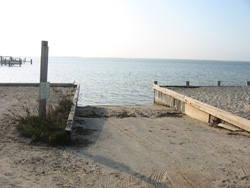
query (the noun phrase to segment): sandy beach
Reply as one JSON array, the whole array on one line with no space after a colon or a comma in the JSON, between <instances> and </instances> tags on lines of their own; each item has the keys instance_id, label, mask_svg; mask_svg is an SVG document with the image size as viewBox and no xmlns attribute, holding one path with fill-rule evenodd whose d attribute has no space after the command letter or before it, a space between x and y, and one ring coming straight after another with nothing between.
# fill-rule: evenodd
<instances>
[{"instance_id":1,"label":"sandy beach","mask_svg":"<svg viewBox=\"0 0 250 188\"><path fill-rule=\"evenodd\" d=\"M169 89L176 91L176 92L187 96L213 106L229 112L231 113L247 119L250 119L250 87L244 86L225 86L221 87L210 87L188 88L184 88L170 87Z\"/></svg>"},{"instance_id":2,"label":"sandy beach","mask_svg":"<svg viewBox=\"0 0 250 188\"><path fill-rule=\"evenodd\" d=\"M170 108L155 105L145 106L97 106L81 107L77 108L76 124L74 128L75 137L80 141L78 145L63 147L53 147L38 143L34 145L29 144L29 140L19 136L15 129L13 122L4 115L9 110L15 110L21 113L20 103L26 103L30 106L36 106L38 97L38 88L32 87L0 87L0 187L74 187L175 187L250 187L250 134L245 132L234 133L227 130L211 127L207 124L178 113ZM54 104L60 97L60 93L52 91L49 103Z\"/></svg>"}]
</instances>

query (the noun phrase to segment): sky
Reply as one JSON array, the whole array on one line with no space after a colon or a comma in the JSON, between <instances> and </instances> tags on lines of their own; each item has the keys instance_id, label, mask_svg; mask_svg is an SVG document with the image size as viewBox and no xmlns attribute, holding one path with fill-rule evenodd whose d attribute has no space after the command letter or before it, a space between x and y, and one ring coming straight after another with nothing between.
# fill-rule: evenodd
<instances>
[{"instance_id":1,"label":"sky","mask_svg":"<svg viewBox=\"0 0 250 188\"><path fill-rule=\"evenodd\" d=\"M69 0L0 0L1 9L0 12L0 55L5 56L41 56L41 41L48 41L49 49L49 56L104 57L129 58L185 59L222 60L250 61L250 0Z\"/></svg>"}]
</instances>

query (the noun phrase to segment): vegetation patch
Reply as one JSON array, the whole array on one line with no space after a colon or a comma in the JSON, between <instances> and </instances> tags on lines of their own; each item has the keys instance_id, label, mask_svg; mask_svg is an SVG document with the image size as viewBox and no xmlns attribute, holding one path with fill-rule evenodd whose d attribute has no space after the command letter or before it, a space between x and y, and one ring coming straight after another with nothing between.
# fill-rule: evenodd
<instances>
[{"instance_id":1,"label":"vegetation patch","mask_svg":"<svg viewBox=\"0 0 250 188\"><path fill-rule=\"evenodd\" d=\"M22 136L26 137L31 138L31 143L38 141L42 141L51 145L65 145L71 143L70 133L65 131L65 129L72 104L72 94L70 95L62 96L55 107L50 106L47 108L46 119L44 120L40 119L38 115L34 115L34 112L26 105L21 105L21 108L26 112L26 116L19 115L18 113L10 111L11 117L17 124L16 126L18 131ZM38 114L38 109L37 111L35 114Z\"/></svg>"}]
</instances>

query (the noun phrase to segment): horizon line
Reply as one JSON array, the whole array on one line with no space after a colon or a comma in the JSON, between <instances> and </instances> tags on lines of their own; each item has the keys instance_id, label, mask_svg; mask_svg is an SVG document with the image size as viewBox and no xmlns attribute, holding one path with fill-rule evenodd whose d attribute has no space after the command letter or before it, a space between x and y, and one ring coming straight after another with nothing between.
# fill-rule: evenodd
<instances>
[{"instance_id":1,"label":"horizon line","mask_svg":"<svg viewBox=\"0 0 250 188\"><path fill-rule=\"evenodd\" d=\"M99 59L97 58L102 59L140 59L151 60L149 59L154 60L184 60L201 61L223 61L240 62L250 62L250 60L228 60L212 59L200 59L184 58L158 58L142 57L92 57L76 56L59 56L55 55L57 56L49 56L49 58L86 58L95 59L93 58ZM23 56L23 55L20 57L34 57L38 58L41 56ZM13 56L11 57L15 57L17 56Z\"/></svg>"}]
</instances>

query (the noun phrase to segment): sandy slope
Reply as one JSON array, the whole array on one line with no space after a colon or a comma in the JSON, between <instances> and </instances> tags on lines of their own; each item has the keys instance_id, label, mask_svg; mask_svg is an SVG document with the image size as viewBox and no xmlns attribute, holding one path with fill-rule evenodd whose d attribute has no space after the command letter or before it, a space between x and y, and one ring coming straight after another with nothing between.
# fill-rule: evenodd
<instances>
[{"instance_id":1,"label":"sandy slope","mask_svg":"<svg viewBox=\"0 0 250 188\"><path fill-rule=\"evenodd\" d=\"M76 137L83 142L76 147L48 147L42 144L30 145L28 140L18 136L12 123L1 114L7 109L16 108L15 99L17 94L20 98L22 92L5 94L0 90L1 101L0 106L0 187L108 187L250 187L250 136L246 133L232 133L226 130L209 127L208 124L203 123L185 116L180 116L171 109L159 106L125 107L89 107L77 111ZM23 91L22 100L28 95ZM30 95L29 99L31 103L33 99Z\"/></svg>"},{"instance_id":2,"label":"sandy slope","mask_svg":"<svg viewBox=\"0 0 250 188\"><path fill-rule=\"evenodd\" d=\"M82 155L100 164L106 169L117 174L117 181L111 180L105 182L96 180L94 185L104 185L113 186L116 182L122 187L224 187L228 186L243 187L250 185L250 161L249 157L250 151L250 137L241 135L230 135L228 131L219 129L212 128L205 124L185 116L176 118L171 117L155 118L136 117L118 118L113 117L105 118L91 118L81 117L78 126L83 127L88 130L94 130L91 134L83 137L93 142L88 147L78 150ZM148 106L147 109L155 109L155 106ZM106 106L107 111L111 110ZM117 111L121 110L118 106ZM113 111L113 107L110 107Z\"/></svg>"}]
</instances>

